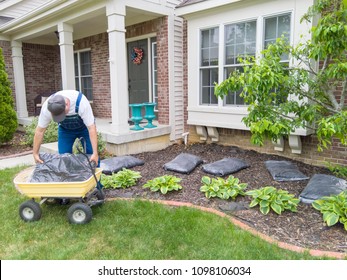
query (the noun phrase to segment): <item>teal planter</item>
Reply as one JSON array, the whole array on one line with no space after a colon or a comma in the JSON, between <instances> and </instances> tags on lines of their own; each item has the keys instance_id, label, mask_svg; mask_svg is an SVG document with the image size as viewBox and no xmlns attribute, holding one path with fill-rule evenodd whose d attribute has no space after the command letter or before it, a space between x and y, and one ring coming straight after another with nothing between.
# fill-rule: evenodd
<instances>
[{"instance_id":1,"label":"teal planter","mask_svg":"<svg viewBox=\"0 0 347 280\"><path fill-rule=\"evenodd\" d=\"M145 126L143 127L148 128L154 128L158 126L152 124L153 119L155 119L154 107L156 106L156 103L152 103L146 102L147 103L143 103L143 105L145 108L145 113L144 120L145 118L148 122L149 123Z\"/></svg>"},{"instance_id":2,"label":"teal planter","mask_svg":"<svg viewBox=\"0 0 347 280\"><path fill-rule=\"evenodd\" d=\"M134 122L134 127L131 128L131 130L135 130L136 131L145 129L139 125L139 124L143 118L142 117L142 113L141 113L143 105L144 104L129 104L129 106L131 109L132 116L130 120Z\"/></svg>"}]
</instances>

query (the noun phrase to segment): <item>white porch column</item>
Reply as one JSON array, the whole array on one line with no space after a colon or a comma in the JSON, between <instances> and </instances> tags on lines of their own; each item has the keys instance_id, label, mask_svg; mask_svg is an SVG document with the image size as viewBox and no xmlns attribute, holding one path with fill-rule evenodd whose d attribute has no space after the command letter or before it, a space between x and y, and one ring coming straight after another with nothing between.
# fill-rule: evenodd
<instances>
[{"instance_id":1,"label":"white porch column","mask_svg":"<svg viewBox=\"0 0 347 280\"><path fill-rule=\"evenodd\" d=\"M67 90L67 89L71 90L75 89L75 75L74 62L73 39L73 28L71 25L64 23L59 23L58 26L59 37L59 41L61 60L62 84L63 90Z\"/></svg>"},{"instance_id":2,"label":"white porch column","mask_svg":"<svg viewBox=\"0 0 347 280\"><path fill-rule=\"evenodd\" d=\"M114 1L110 0L107 4L106 8L106 12L108 20L108 24L109 50L110 80L111 99L112 117L112 132L119 134L124 134L129 132L129 126L128 122L129 112L128 85L126 52L125 31L125 14L126 14L124 1Z\"/></svg>"},{"instance_id":3,"label":"white porch column","mask_svg":"<svg viewBox=\"0 0 347 280\"><path fill-rule=\"evenodd\" d=\"M13 67L14 77L15 89L16 101L17 117L19 118L24 117L28 117L28 113L26 101L26 92L25 87L24 70L23 61L22 46L22 42L16 41L11 41L12 55Z\"/></svg>"}]
</instances>

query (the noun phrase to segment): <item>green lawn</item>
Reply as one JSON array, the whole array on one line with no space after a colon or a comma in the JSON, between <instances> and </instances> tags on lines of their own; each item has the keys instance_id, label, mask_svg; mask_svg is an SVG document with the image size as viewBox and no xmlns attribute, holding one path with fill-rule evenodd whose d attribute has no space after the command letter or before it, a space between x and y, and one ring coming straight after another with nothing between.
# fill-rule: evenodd
<instances>
[{"instance_id":1,"label":"green lawn","mask_svg":"<svg viewBox=\"0 0 347 280\"><path fill-rule=\"evenodd\" d=\"M177 208L169 207L154 203L141 201L110 201L101 206L93 207L93 219L88 225L72 225L68 223L66 216L68 206L51 205L42 205L43 215L39 221L31 223L26 223L21 220L18 213L19 205L28 198L18 193L12 182L15 175L19 172L20 168L0 170L0 212L2 224L0 234L0 259L5 260L15 259L20 260L36 259L41 260L61 259L116 260L215 260L219 259L230 260L273 260L316 259L307 254L299 254L288 251L266 242L236 227L227 219L195 209L184 207Z\"/></svg>"}]
</instances>

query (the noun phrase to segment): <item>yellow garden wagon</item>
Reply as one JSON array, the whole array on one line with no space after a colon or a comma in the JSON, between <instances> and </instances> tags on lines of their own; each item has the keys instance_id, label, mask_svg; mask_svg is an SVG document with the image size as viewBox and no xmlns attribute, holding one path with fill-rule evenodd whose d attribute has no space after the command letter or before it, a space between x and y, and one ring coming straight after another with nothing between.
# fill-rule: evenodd
<instances>
[{"instance_id":1,"label":"yellow garden wagon","mask_svg":"<svg viewBox=\"0 0 347 280\"><path fill-rule=\"evenodd\" d=\"M68 208L67 215L69 222L75 224L85 224L91 221L93 215L92 212L91 206L99 205L103 203L105 199L105 195L99 182L101 176L102 170L101 168L96 168L91 177L85 181L79 182L29 182L31 174L34 170L34 167L30 167L20 172L14 179L14 183L16 188L21 194L25 195L31 199L22 203L19 208L19 214L22 219L28 222L40 220L42 213L41 205L44 203L49 204L56 203L63 199L78 200ZM35 201L37 199L41 201L39 203Z\"/></svg>"}]
</instances>

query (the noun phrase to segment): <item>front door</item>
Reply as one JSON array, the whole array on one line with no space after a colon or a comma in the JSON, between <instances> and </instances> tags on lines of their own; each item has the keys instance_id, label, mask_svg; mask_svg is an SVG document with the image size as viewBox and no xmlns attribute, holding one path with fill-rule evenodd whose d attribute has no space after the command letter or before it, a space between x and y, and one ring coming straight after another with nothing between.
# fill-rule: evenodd
<instances>
[{"instance_id":1,"label":"front door","mask_svg":"<svg viewBox=\"0 0 347 280\"><path fill-rule=\"evenodd\" d=\"M136 41L127 43L128 63L128 75L129 79L128 83L129 99L129 104L138 103L149 102L149 91L148 58L148 39ZM140 60L141 54L142 50L142 57Z\"/></svg>"}]
</instances>

